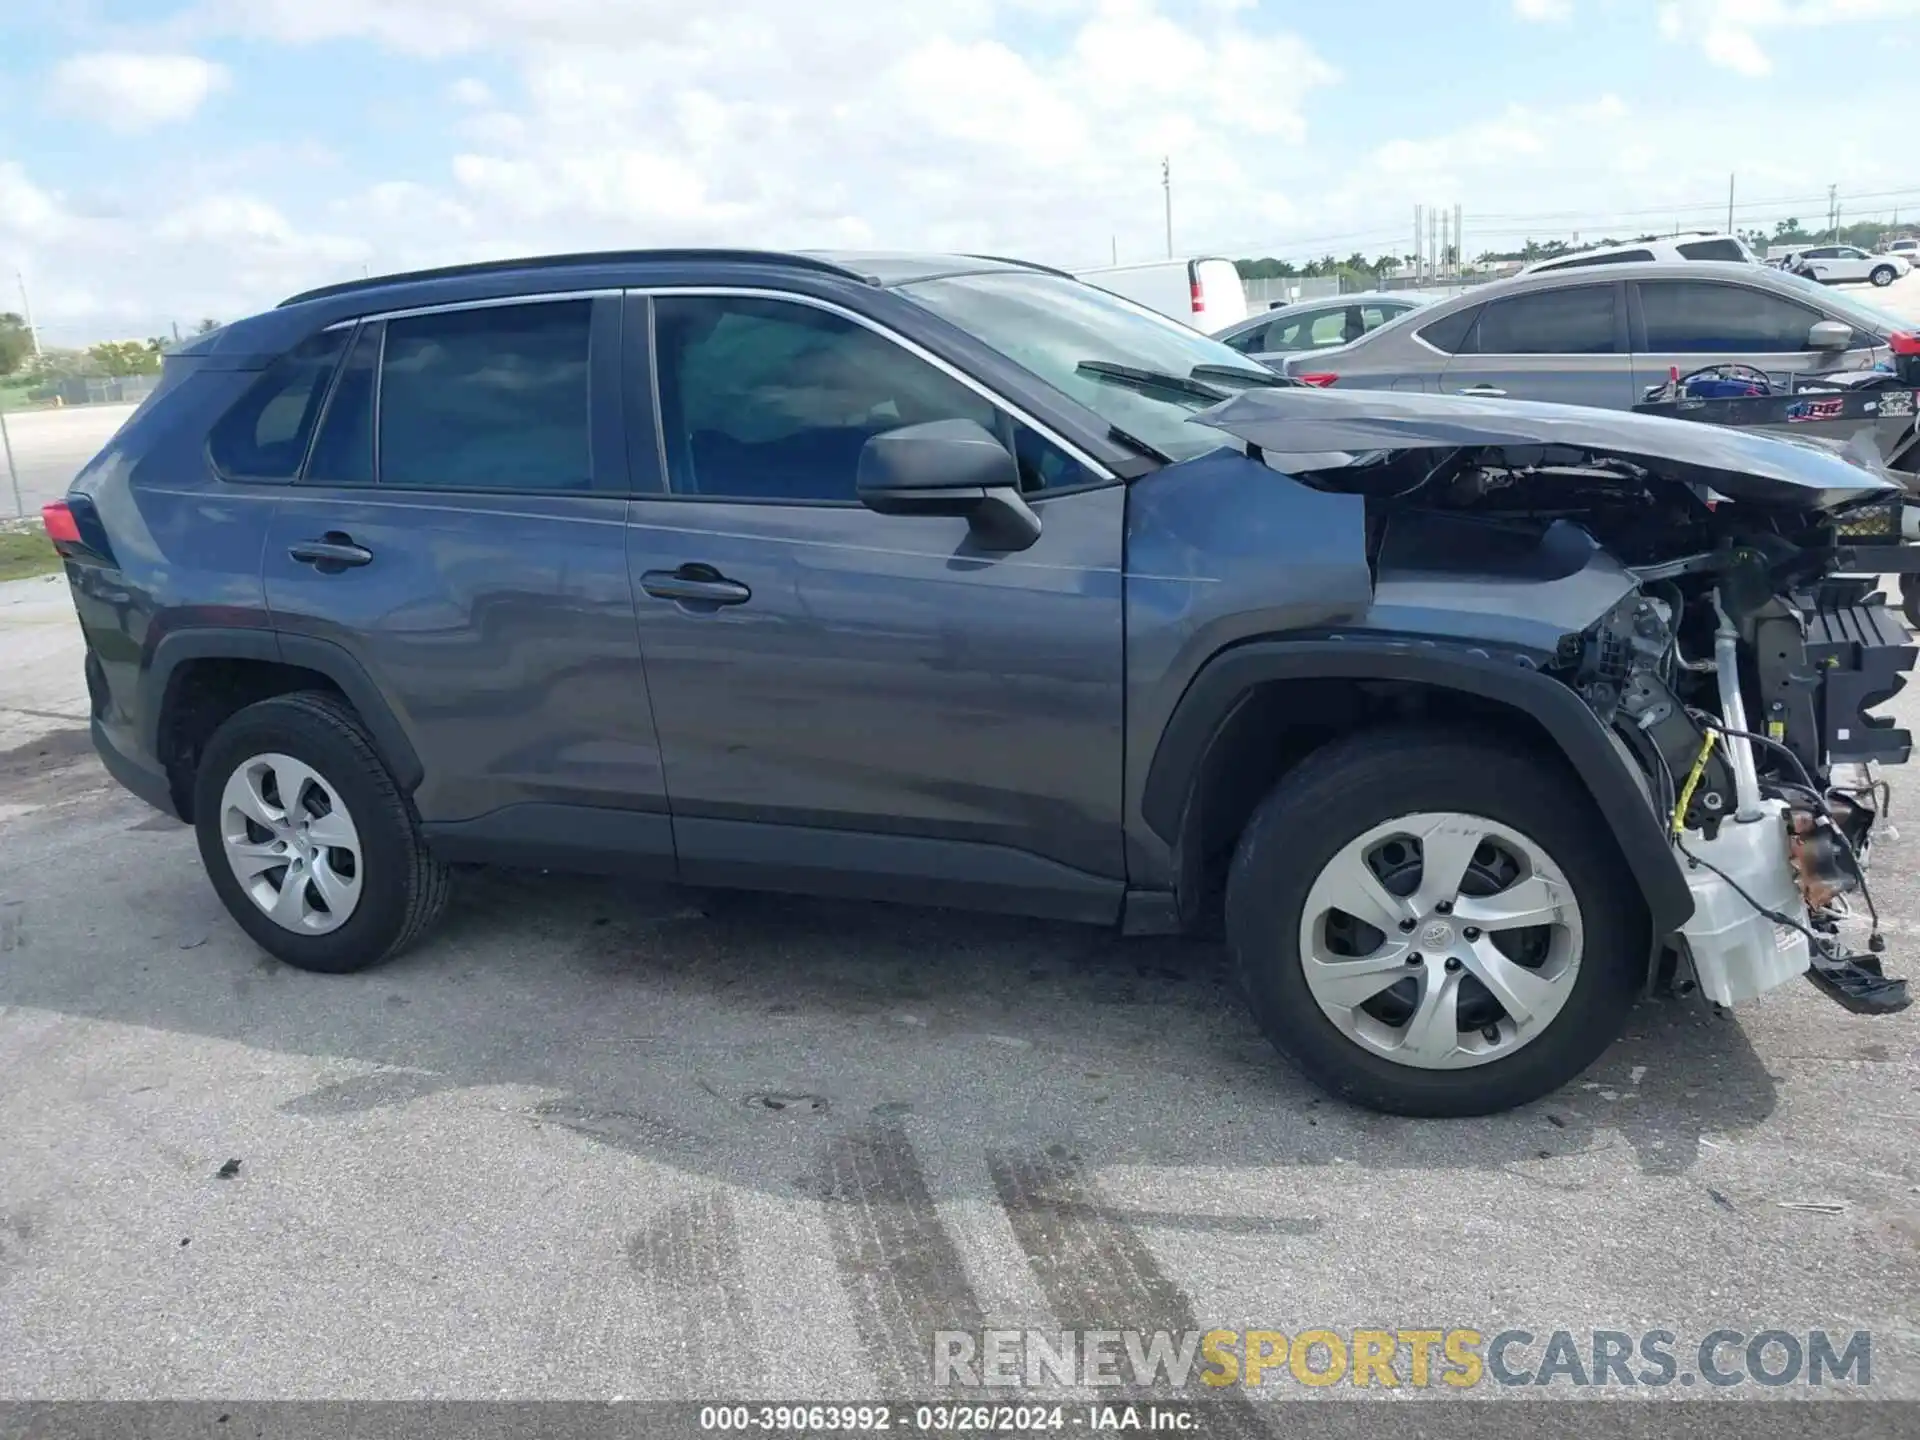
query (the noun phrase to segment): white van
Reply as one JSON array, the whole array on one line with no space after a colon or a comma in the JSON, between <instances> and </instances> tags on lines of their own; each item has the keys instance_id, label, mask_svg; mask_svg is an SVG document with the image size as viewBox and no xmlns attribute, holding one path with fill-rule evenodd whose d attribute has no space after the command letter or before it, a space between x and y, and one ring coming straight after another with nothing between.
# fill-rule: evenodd
<instances>
[{"instance_id":1,"label":"white van","mask_svg":"<svg viewBox=\"0 0 1920 1440\"><path fill-rule=\"evenodd\" d=\"M1250 313L1240 274L1232 261L1217 257L1194 257L1075 271L1079 279L1211 334L1240 322Z\"/></svg>"}]
</instances>

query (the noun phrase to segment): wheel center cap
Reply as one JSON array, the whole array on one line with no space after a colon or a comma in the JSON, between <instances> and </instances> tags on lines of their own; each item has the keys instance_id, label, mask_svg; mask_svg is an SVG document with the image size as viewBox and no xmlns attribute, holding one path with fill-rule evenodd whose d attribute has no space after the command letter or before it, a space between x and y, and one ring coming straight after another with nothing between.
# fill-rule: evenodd
<instances>
[{"instance_id":1,"label":"wheel center cap","mask_svg":"<svg viewBox=\"0 0 1920 1440\"><path fill-rule=\"evenodd\" d=\"M1421 933L1421 941L1423 946L1430 949L1441 949L1450 948L1454 942L1454 931L1452 925L1444 920L1432 920L1427 923Z\"/></svg>"}]
</instances>

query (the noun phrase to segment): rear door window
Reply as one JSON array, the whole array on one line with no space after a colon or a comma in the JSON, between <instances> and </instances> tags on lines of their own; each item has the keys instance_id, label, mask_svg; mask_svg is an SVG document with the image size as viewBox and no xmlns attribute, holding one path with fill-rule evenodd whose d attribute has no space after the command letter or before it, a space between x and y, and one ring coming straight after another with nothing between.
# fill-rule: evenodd
<instances>
[{"instance_id":1,"label":"rear door window","mask_svg":"<svg viewBox=\"0 0 1920 1440\"><path fill-rule=\"evenodd\" d=\"M1616 287L1612 283L1541 291L1491 302L1482 310L1472 349L1479 355L1602 354L1616 351Z\"/></svg>"},{"instance_id":2,"label":"rear door window","mask_svg":"<svg viewBox=\"0 0 1920 1440\"><path fill-rule=\"evenodd\" d=\"M462 309L388 320L378 398L379 483L384 487L565 492L586 492L592 483L589 372L592 300L582 299Z\"/></svg>"},{"instance_id":3,"label":"rear door window","mask_svg":"<svg viewBox=\"0 0 1920 1440\"><path fill-rule=\"evenodd\" d=\"M1641 281L1638 287L1646 331L1646 351L1702 354L1787 353L1807 351L1811 325L1823 317L1814 310L1757 288L1700 281Z\"/></svg>"},{"instance_id":4,"label":"rear door window","mask_svg":"<svg viewBox=\"0 0 1920 1440\"><path fill-rule=\"evenodd\" d=\"M226 476L268 479L289 479L299 471L335 369L348 340L348 331L338 329L309 338L278 362L216 423L209 437L209 452L216 468Z\"/></svg>"},{"instance_id":5,"label":"rear door window","mask_svg":"<svg viewBox=\"0 0 1920 1440\"><path fill-rule=\"evenodd\" d=\"M1680 254L1690 260L1720 260L1745 262L1748 258L1736 240L1722 238L1718 239L1683 242L1677 246Z\"/></svg>"}]
</instances>

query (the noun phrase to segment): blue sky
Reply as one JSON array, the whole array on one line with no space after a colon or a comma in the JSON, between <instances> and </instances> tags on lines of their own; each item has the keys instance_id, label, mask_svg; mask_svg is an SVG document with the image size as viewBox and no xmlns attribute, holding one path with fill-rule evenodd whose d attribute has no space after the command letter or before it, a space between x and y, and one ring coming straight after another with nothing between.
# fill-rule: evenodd
<instances>
[{"instance_id":1,"label":"blue sky","mask_svg":"<svg viewBox=\"0 0 1920 1440\"><path fill-rule=\"evenodd\" d=\"M0 268L24 271L49 340L77 343L256 309L299 287L361 273L533 250L690 243L995 249L1071 266L1155 255L1163 246L1159 157L1173 157L1177 248L1231 254L1407 251L1413 204L1462 205L1472 252L1580 231L1588 236L1723 221L1729 170L1742 225L1823 213L1827 185L1839 185L1846 214L1920 212L1920 164L1903 104L1920 58L1920 0L1471 0L1451 8L1386 0L1355 8L1261 0L554 0L7 0L0 17Z\"/></svg>"}]
</instances>

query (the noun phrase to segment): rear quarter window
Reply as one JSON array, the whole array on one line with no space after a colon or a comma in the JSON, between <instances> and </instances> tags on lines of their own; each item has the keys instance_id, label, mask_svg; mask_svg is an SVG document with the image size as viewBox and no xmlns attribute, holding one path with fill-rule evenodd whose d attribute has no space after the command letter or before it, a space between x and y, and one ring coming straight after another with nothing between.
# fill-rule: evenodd
<instances>
[{"instance_id":1,"label":"rear quarter window","mask_svg":"<svg viewBox=\"0 0 1920 1440\"><path fill-rule=\"evenodd\" d=\"M1434 348L1448 354L1460 354L1482 307L1471 306L1437 319L1422 327L1416 332L1419 337Z\"/></svg>"},{"instance_id":2,"label":"rear quarter window","mask_svg":"<svg viewBox=\"0 0 1920 1440\"><path fill-rule=\"evenodd\" d=\"M268 479L291 478L299 470L335 369L347 340L347 332L339 329L311 337L274 364L214 426L209 436L209 453L216 468L224 475Z\"/></svg>"}]
</instances>

